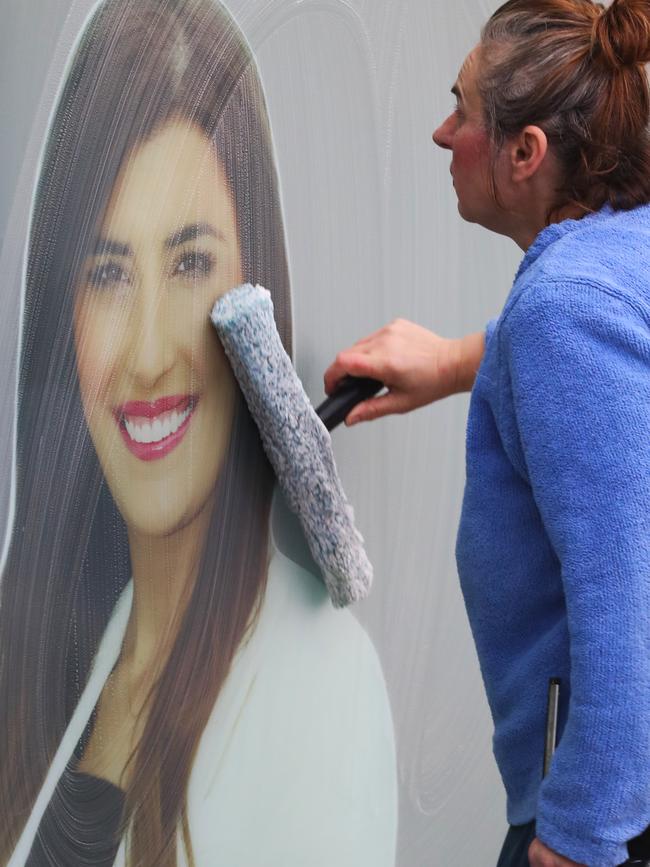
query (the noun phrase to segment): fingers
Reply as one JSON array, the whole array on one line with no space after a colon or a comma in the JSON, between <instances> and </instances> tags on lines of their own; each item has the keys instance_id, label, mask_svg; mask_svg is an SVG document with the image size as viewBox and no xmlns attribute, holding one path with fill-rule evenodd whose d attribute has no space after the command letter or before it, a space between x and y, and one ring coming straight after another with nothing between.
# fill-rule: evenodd
<instances>
[{"instance_id":1,"label":"fingers","mask_svg":"<svg viewBox=\"0 0 650 867\"><path fill-rule=\"evenodd\" d=\"M369 421L391 414L402 413L406 412L410 407L409 402L406 396L402 394L389 393L366 400L356 406L347 416L345 422L346 426L351 426L360 422Z\"/></svg>"},{"instance_id":2,"label":"fingers","mask_svg":"<svg viewBox=\"0 0 650 867\"><path fill-rule=\"evenodd\" d=\"M324 385L327 395L332 392L342 377L346 375L372 377L384 382L387 386L404 385L400 382L404 373L412 369L414 360L417 367L419 356L432 354L431 345L443 340L432 332L404 319L396 320L358 341L350 348L340 353L324 374Z\"/></svg>"},{"instance_id":3,"label":"fingers","mask_svg":"<svg viewBox=\"0 0 650 867\"><path fill-rule=\"evenodd\" d=\"M403 324L401 320L396 321L378 330L355 342L353 346L338 354L334 362L326 371L324 375L324 387L326 394L330 394L345 375L358 376L366 376L385 381L385 372L382 360L388 356L386 349L386 340L395 326Z\"/></svg>"},{"instance_id":4,"label":"fingers","mask_svg":"<svg viewBox=\"0 0 650 867\"><path fill-rule=\"evenodd\" d=\"M348 350L338 354L334 362L326 371L324 375L324 385L325 393L329 395L334 391L340 380L347 375L383 379L379 374L379 362L367 354L352 350Z\"/></svg>"}]
</instances>

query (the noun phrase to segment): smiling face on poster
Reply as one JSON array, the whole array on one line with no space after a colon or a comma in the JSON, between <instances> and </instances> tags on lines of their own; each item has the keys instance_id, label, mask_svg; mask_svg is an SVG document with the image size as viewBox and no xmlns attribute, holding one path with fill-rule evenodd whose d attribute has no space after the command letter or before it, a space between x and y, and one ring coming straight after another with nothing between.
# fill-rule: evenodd
<instances>
[{"instance_id":1,"label":"smiling face on poster","mask_svg":"<svg viewBox=\"0 0 650 867\"><path fill-rule=\"evenodd\" d=\"M229 185L209 140L199 127L171 119L135 149L120 173L99 230L97 242L82 265L76 293L74 324L78 379L85 416L102 469L125 523L133 536L169 535L189 524L206 508L217 481L232 427L235 388L229 364L207 325L205 313L224 292L243 281L235 212Z\"/></svg>"},{"instance_id":2,"label":"smiling face on poster","mask_svg":"<svg viewBox=\"0 0 650 867\"><path fill-rule=\"evenodd\" d=\"M391 715L382 670L371 642L355 617L331 608L321 581L278 548L270 528L274 499L273 477L254 426L207 315L216 299L241 282L261 283L271 291L282 341L291 350L291 299L278 182L264 96L252 52L225 7L211 0L108 0L96 6L80 33L52 112L34 194L24 272L10 527L0 582L0 864L73 864L170 865L267 864L388 867L394 863L396 828L395 761Z\"/></svg>"}]
</instances>

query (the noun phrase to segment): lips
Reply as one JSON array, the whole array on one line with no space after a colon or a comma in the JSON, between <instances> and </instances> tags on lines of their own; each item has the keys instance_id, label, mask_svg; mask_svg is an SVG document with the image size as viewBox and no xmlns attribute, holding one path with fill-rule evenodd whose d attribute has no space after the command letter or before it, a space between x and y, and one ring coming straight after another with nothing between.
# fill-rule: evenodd
<instances>
[{"instance_id":1,"label":"lips","mask_svg":"<svg viewBox=\"0 0 650 867\"><path fill-rule=\"evenodd\" d=\"M198 395L183 394L163 397L151 402L139 401L129 401L114 408L113 414L119 427L123 439L129 451L141 460L149 461L164 457L180 443L188 428L198 402Z\"/></svg>"}]
</instances>

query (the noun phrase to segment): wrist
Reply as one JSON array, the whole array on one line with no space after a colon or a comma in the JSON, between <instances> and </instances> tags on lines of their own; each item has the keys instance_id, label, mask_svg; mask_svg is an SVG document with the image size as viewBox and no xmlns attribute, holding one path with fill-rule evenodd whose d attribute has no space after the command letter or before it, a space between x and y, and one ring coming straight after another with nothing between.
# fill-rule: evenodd
<instances>
[{"instance_id":1,"label":"wrist","mask_svg":"<svg viewBox=\"0 0 650 867\"><path fill-rule=\"evenodd\" d=\"M451 352L454 359L453 366L455 372L454 393L458 393L471 391L485 350L485 337L484 332L480 331L465 336L465 337L452 340Z\"/></svg>"}]
</instances>

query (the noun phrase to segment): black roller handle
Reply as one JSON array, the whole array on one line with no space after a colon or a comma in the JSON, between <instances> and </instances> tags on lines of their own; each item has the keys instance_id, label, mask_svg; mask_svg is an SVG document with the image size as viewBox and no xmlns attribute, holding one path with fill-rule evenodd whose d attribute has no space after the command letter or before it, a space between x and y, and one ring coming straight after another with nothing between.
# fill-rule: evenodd
<instances>
[{"instance_id":1,"label":"black roller handle","mask_svg":"<svg viewBox=\"0 0 650 867\"><path fill-rule=\"evenodd\" d=\"M341 380L333 393L316 408L316 412L323 422L328 431L332 431L336 427L345 419L350 411L359 403L377 394L384 386L383 382L370 378L346 376Z\"/></svg>"}]
</instances>

